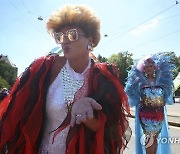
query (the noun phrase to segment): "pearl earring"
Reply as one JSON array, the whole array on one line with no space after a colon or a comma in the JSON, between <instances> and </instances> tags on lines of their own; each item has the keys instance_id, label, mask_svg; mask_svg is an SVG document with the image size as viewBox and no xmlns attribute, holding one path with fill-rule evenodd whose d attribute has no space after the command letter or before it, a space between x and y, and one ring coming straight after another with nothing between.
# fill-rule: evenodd
<instances>
[{"instance_id":1,"label":"pearl earring","mask_svg":"<svg viewBox=\"0 0 180 154\"><path fill-rule=\"evenodd\" d=\"M154 79L156 75L156 71L154 70L153 75Z\"/></svg>"},{"instance_id":2,"label":"pearl earring","mask_svg":"<svg viewBox=\"0 0 180 154\"><path fill-rule=\"evenodd\" d=\"M87 49L91 51L93 51L93 49L92 45L88 44Z\"/></svg>"}]
</instances>

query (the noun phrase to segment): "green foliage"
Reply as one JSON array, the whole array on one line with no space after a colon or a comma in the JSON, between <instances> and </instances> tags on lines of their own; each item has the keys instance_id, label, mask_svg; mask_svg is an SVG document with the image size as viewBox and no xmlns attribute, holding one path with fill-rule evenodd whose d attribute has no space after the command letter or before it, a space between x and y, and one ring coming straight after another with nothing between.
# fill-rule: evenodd
<instances>
[{"instance_id":1,"label":"green foliage","mask_svg":"<svg viewBox=\"0 0 180 154\"><path fill-rule=\"evenodd\" d=\"M133 61L132 56L133 54L128 53L128 51L126 52L119 52L121 53L111 55L111 57L107 59L108 58L103 57L100 55L98 55L98 61L103 62L107 62L115 64L118 68L120 73L120 80L123 85L125 85L125 81L127 77L128 73L128 70L130 70L130 66L132 65L134 60ZM177 76L180 71L180 55L178 58L174 52L158 52L161 53L168 55L172 57L172 61L175 65L176 67L177 68L173 70L174 75L174 79Z\"/></svg>"},{"instance_id":2,"label":"green foliage","mask_svg":"<svg viewBox=\"0 0 180 154\"><path fill-rule=\"evenodd\" d=\"M107 62L107 58L105 57L103 57L100 55L99 54L97 58L99 62Z\"/></svg>"},{"instance_id":3,"label":"green foliage","mask_svg":"<svg viewBox=\"0 0 180 154\"><path fill-rule=\"evenodd\" d=\"M124 52L121 52L117 54L113 54L109 59L108 57L108 62L115 64L118 68L120 73L120 79L121 83L125 86L125 82L128 74L128 69L129 71L130 67L133 63L132 54L128 53L128 51Z\"/></svg>"},{"instance_id":4,"label":"green foliage","mask_svg":"<svg viewBox=\"0 0 180 154\"><path fill-rule=\"evenodd\" d=\"M9 63L8 65L5 61L0 61L0 74L1 78L8 82L8 83L11 87L14 83L17 77L17 68L16 67L12 67Z\"/></svg>"},{"instance_id":5,"label":"green foliage","mask_svg":"<svg viewBox=\"0 0 180 154\"><path fill-rule=\"evenodd\" d=\"M0 76L0 88L5 88L10 89L10 86L8 82Z\"/></svg>"},{"instance_id":6,"label":"green foliage","mask_svg":"<svg viewBox=\"0 0 180 154\"><path fill-rule=\"evenodd\" d=\"M180 71L180 56L178 57L175 56L173 59L173 61L176 67L176 70L174 70L175 78L177 76Z\"/></svg>"}]
</instances>

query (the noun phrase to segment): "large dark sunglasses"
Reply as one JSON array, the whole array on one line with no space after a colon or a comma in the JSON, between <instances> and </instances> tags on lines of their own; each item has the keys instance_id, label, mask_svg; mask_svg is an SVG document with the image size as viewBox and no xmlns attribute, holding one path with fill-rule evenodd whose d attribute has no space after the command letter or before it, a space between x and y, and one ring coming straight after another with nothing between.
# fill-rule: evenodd
<instances>
[{"instance_id":1,"label":"large dark sunglasses","mask_svg":"<svg viewBox=\"0 0 180 154\"><path fill-rule=\"evenodd\" d=\"M68 30L64 35L62 32L55 33L54 36L55 40L57 44L60 44L64 42L64 38L67 37L70 42L72 42L77 41L79 37L78 36L80 35L85 36L85 34L82 34L78 33L77 29L72 29Z\"/></svg>"}]
</instances>

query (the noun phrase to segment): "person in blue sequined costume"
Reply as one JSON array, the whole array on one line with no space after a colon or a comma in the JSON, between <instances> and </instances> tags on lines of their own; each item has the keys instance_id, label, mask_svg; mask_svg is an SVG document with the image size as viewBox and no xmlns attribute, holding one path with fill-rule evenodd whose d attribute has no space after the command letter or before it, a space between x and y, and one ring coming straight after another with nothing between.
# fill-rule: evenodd
<instances>
[{"instance_id":1,"label":"person in blue sequined costume","mask_svg":"<svg viewBox=\"0 0 180 154\"><path fill-rule=\"evenodd\" d=\"M131 107L135 107L135 135L136 133L135 142L135 154L171 154L171 148L169 143L164 143L158 142L162 137L167 139L169 135L168 128L167 115L166 104L170 105L174 104L173 97L173 75L172 70L174 69L174 65L171 62L171 58L163 54L157 54L153 55L149 55L138 61L137 64L134 64L128 74L125 90L128 96L128 99Z\"/></svg>"}]
</instances>

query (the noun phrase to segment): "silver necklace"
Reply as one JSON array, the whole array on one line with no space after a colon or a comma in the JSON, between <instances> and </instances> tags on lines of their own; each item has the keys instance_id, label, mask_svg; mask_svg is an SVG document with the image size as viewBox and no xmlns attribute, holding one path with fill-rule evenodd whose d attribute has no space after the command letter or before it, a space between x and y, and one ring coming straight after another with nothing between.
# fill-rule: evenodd
<instances>
[{"instance_id":1,"label":"silver necklace","mask_svg":"<svg viewBox=\"0 0 180 154\"><path fill-rule=\"evenodd\" d=\"M70 76L70 75L66 67L63 67L61 71L62 73L62 77L63 91L64 101L66 105L67 111L67 112L71 111L72 105L74 100L74 96L77 90L81 88L83 84L84 80L77 80Z\"/></svg>"}]
</instances>

